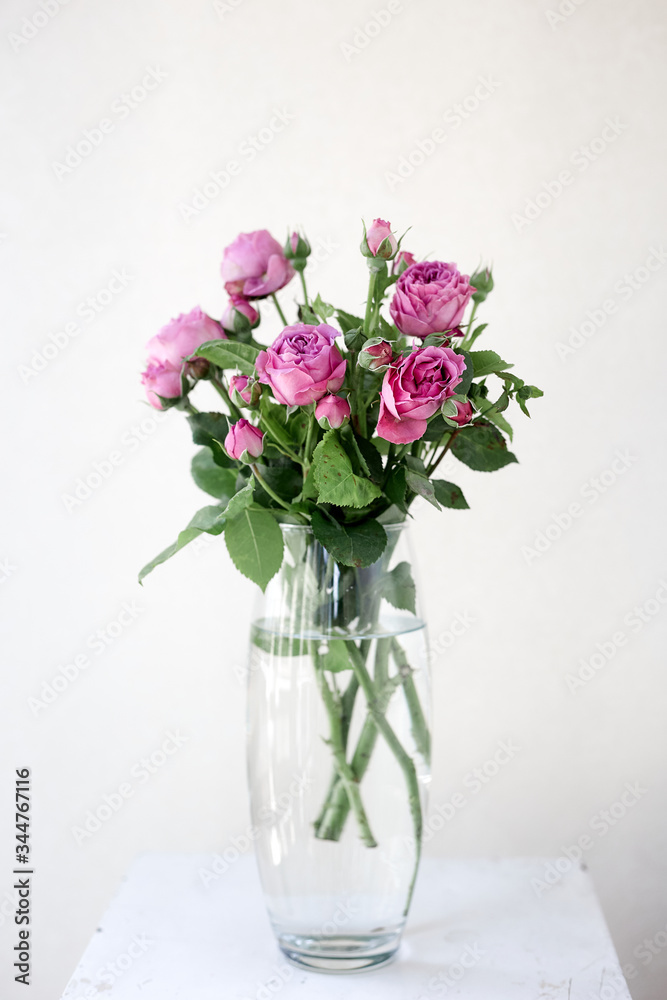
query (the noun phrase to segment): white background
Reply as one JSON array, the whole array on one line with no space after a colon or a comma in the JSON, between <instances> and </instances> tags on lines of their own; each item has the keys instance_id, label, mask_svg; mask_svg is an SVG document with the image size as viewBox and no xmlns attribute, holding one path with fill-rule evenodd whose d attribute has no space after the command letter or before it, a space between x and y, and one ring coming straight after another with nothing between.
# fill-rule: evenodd
<instances>
[{"instance_id":1,"label":"white background","mask_svg":"<svg viewBox=\"0 0 667 1000\"><path fill-rule=\"evenodd\" d=\"M520 749L429 841L427 851L443 855L559 855L586 833L594 843L586 853L635 1000L662 1000L667 987L665 852L665 638L667 561L664 549L664 255L645 262L665 241L665 9L657 0L564 1L559 18L556 0L403 1L384 27L363 28L385 3L237 0L233 5L205 0L72 0L47 19L36 2L4 0L1 17L4 176L0 220L4 305L2 585L3 639L0 974L8 1000L28 993L12 983L10 901L13 768L33 768L34 1000L58 996L130 860L144 848L220 852L247 827L242 669L254 590L231 566L221 539L179 555L138 587L135 571L170 541L206 499L188 478L192 443L180 413L155 421L138 385L145 341L170 318L197 305L219 316L225 299L218 269L223 247L239 232L268 227L281 241L289 228L302 224L323 259L310 280L324 295L354 312L365 295L366 270L358 254L361 218L387 217L417 255L456 261L465 272L492 260L498 287L483 310L487 342L546 392L529 421L517 415L514 446L521 463L491 475L452 470L472 506L468 512L421 510L413 531L434 647L435 715L434 806L441 805L509 739ZM128 780L133 794L100 830L78 844L72 829ZM114 124L97 148L66 172L54 166L104 117ZM121 457L109 478L68 511L64 498L114 451ZM242 169L185 221L183 205L234 158ZM135 765L160 748L170 730L187 739L145 783ZM81 653L90 663L43 709L31 702ZM116 269L132 280L89 322L79 304L103 292ZM242 143L270 125L275 109L293 117L250 161ZM127 602L137 616L98 655L89 636L113 624ZM116 109L151 67L166 77L127 114ZM598 815L619 800L628 782L640 789L607 829ZM577 688L567 683L598 650L614 651ZM457 615L475 619L454 642L449 629ZM271 316L261 329L269 338L278 328ZM658 934L657 956L641 948ZM571 184L553 184L568 169ZM426 141L441 127L443 143Z\"/></svg>"}]
</instances>

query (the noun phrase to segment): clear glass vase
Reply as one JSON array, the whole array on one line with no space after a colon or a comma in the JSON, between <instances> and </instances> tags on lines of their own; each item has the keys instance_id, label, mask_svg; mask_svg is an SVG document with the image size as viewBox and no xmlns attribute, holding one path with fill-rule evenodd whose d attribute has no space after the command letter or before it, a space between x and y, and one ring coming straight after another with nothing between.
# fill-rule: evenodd
<instances>
[{"instance_id":1,"label":"clear glass vase","mask_svg":"<svg viewBox=\"0 0 667 1000\"><path fill-rule=\"evenodd\" d=\"M351 972L388 963L397 951L411 900L420 856L423 818L430 775L429 694L426 630L417 607L413 568L405 525L385 525L388 541L382 557L370 567L357 569L338 564L305 526L282 525L286 553L281 571L269 584L254 618L251 635L248 701L248 761L251 808L258 865L270 919L282 951L293 963L324 972Z\"/></svg>"}]
</instances>

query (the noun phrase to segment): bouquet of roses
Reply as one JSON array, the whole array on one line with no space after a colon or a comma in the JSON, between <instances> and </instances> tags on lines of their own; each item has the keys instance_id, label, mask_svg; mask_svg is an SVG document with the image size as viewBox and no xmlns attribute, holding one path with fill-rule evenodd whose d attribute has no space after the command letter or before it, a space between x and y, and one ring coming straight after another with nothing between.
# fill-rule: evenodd
<instances>
[{"instance_id":1,"label":"bouquet of roses","mask_svg":"<svg viewBox=\"0 0 667 1000\"><path fill-rule=\"evenodd\" d=\"M174 542L141 571L140 579L203 532L223 535L236 568L264 589L282 565L285 548L279 522L309 525L315 537L340 567L367 567L379 560L388 541L382 524L404 520L415 497L422 497L439 509L468 507L460 488L433 475L448 451L470 468L488 473L517 460L506 444L513 432L504 414L513 399L527 415L527 401L543 393L514 374L511 365L494 351L473 349L487 324L475 324L477 310L494 286L489 268L466 277L451 263L417 260L401 246L387 223L377 218L363 235L361 252L369 268L369 288L363 316L357 316L309 294L304 274L311 248L305 236L294 232L283 247L265 230L240 235L224 251L221 272L230 303L218 322L196 308L165 326L148 344L149 360L142 378L150 404L159 409L173 407L186 411L195 443L202 446L192 461L192 478L217 501L200 509ZM256 341L260 302L271 299L285 327L269 347ZM289 325L275 294L299 274L301 288L295 323ZM191 400L194 389L205 380L220 394L224 412L201 412ZM382 313L389 297L389 317Z\"/></svg>"}]
</instances>

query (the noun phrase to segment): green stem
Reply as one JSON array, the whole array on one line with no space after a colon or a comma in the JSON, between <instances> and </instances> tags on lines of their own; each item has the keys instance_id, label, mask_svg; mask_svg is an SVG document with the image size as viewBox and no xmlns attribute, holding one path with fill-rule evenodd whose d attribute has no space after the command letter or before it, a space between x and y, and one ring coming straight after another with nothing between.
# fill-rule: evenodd
<instances>
[{"instance_id":1,"label":"green stem","mask_svg":"<svg viewBox=\"0 0 667 1000\"><path fill-rule=\"evenodd\" d=\"M311 463L313 447L313 438L316 433L317 425L314 414L314 407L311 406L311 411L309 417L309 422L307 430L304 451L304 460L303 464L304 476L304 480L306 476Z\"/></svg>"},{"instance_id":2,"label":"green stem","mask_svg":"<svg viewBox=\"0 0 667 1000\"><path fill-rule=\"evenodd\" d=\"M391 652L400 676L411 721L411 732L417 749L426 763L430 764L431 750L431 743L429 730L418 695L414 680L414 670L410 665L404 650L395 637L391 641Z\"/></svg>"},{"instance_id":3,"label":"green stem","mask_svg":"<svg viewBox=\"0 0 667 1000\"><path fill-rule=\"evenodd\" d=\"M280 317L284 325L287 326L288 324L287 320L282 310L278 301L275 293L271 293L271 297L277 310Z\"/></svg>"},{"instance_id":4,"label":"green stem","mask_svg":"<svg viewBox=\"0 0 667 1000\"><path fill-rule=\"evenodd\" d=\"M347 761L344 747L340 706L336 701L324 674L317 650L317 639L310 644L318 683L323 702L329 719L330 731L330 739L327 741L331 747L337 771L345 788L351 808L357 821L362 841L368 847L376 847L377 843L373 837L361 799L359 784L355 777L351 767Z\"/></svg>"},{"instance_id":5,"label":"green stem","mask_svg":"<svg viewBox=\"0 0 667 1000\"><path fill-rule=\"evenodd\" d=\"M260 485L269 496L283 508L289 511L291 510L291 506L280 497L268 484L259 472L256 464L251 464L251 468L255 477Z\"/></svg>"},{"instance_id":6,"label":"green stem","mask_svg":"<svg viewBox=\"0 0 667 1000\"><path fill-rule=\"evenodd\" d=\"M467 328L465 336L460 346L460 350L465 350L468 344L470 335L473 329L473 323L478 306L478 302L474 302L473 307L470 318Z\"/></svg>"},{"instance_id":7,"label":"green stem","mask_svg":"<svg viewBox=\"0 0 667 1000\"><path fill-rule=\"evenodd\" d=\"M303 270L299 270L299 274L304 296L304 303L308 308L309 302L308 295L305 278Z\"/></svg>"},{"instance_id":8,"label":"green stem","mask_svg":"<svg viewBox=\"0 0 667 1000\"><path fill-rule=\"evenodd\" d=\"M230 412L230 417L235 420L240 419L242 415L240 410L232 401L229 395L227 388L222 380L212 376L210 380L219 394L225 402Z\"/></svg>"},{"instance_id":9,"label":"green stem","mask_svg":"<svg viewBox=\"0 0 667 1000\"><path fill-rule=\"evenodd\" d=\"M409 806L413 822L415 842L415 863L404 909L404 916L408 913L414 889L421 854L423 821L419 783L414 761L403 747L381 709L374 686L357 648L353 640L345 640L353 670L365 695L369 711L373 716L377 727L404 774L409 796Z\"/></svg>"},{"instance_id":10,"label":"green stem","mask_svg":"<svg viewBox=\"0 0 667 1000\"><path fill-rule=\"evenodd\" d=\"M462 428L456 428L450 436L446 444L438 458L427 468L427 477L430 477L444 457L461 429Z\"/></svg>"}]
</instances>

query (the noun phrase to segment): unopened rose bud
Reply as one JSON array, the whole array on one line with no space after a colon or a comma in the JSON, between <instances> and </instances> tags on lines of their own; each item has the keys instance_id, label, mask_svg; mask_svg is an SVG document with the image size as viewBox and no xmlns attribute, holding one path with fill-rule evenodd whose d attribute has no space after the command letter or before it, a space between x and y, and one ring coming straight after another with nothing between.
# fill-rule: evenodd
<instances>
[{"instance_id":1,"label":"unopened rose bud","mask_svg":"<svg viewBox=\"0 0 667 1000\"><path fill-rule=\"evenodd\" d=\"M230 457L245 463L250 464L263 453L263 433L248 421L243 418L231 426L224 442L225 449Z\"/></svg>"},{"instance_id":2,"label":"unopened rose bud","mask_svg":"<svg viewBox=\"0 0 667 1000\"><path fill-rule=\"evenodd\" d=\"M479 303L483 302L493 289L494 283L492 273L489 268L484 268L474 274L470 279L470 283L475 289L472 298L474 302Z\"/></svg>"},{"instance_id":3,"label":"unopened rose bud","mask_svg":"<svg viewBox=\"0 0 667 1000\"><path fill-rule=\"evenodd\" d=\"M294 261L302 261L305 267L305 262L311 251L311 246L307 239L295 231L288 238L284 247L284 252L285 256L288 260L292 261L295 267L298 265Z\"/></svg>"},{"instance_id":4,"label":"unopened rose bud","mask_svg":"<svg viewBox=\"0 0 667 1000\"><path fill-rule=\"evenodd\" d=\"M407 251L400 250L393 262L391 271L392 275L400 276L408 267L417 262L413 254Z\"/></svg>"},{"instance_id":5,"label":"unopened rose bud","mask_svg":"<svg viewBox=\"0 0 667 1000\"><path fill-rule=\"evenodd\" d=\"M366 340L358 356L358 363L361 367L374 372L383 372L388 368L391 362L393 353L392 345L382 338L377 337Z\"/></svg>"},{"instance_id":6,"label":"unopened rose bud","mask_svg":"<svg viewBox=\"0 0 667 1000\"><path fill-rule=\"evenodd\" d=\"M321 399L318 403L315 410L315 416L320 426L327 430L340 428L348 422L350 417L350 407L347 400L336 395L328 394Z\"/></svg>"},{"instance_id":7,"label":"unopened rose bud","mask_svg":"<svg viewBox=\"0 0 667 1000\"><path fill-rule=\"evenodd\" d=\"M235 375L230 378L229 390L232 401L238 406L255 406L257 403L261 394L261 385L254 379L241 375Z\"/></svg>"},{"instance_id":8,"label":"unopened rose bud","mask_svg":"<svg viewBox=\"0 0 667 1000\"><path fill-rule=\"evenodd\" d=\"M259 312L255 309L249 301L239 294L231 294L228 304L221 318L221 326L229 332L237 334L247 332L258 325L260 318Z\"/></svg>"},{"instance_id":9,"label":"unopened rose bud","mask_svg":"<svg viewBox=\"0 0 667 1000\"><path fill-rule=\"evenodd\" d=\"M473 409L471 403L467 400L463 402L453 399L448 399L443 404L441 408L442 415L449 421L461 427L471 422L473 415Z\"/></svg>"},{"instance_id":10,"label":"unopened rose bud","mask_svg":"<svg viewBox=\"0 0 667 1000\"><path fill-rule=\"evenodd\" d=\"M208 378L210 367L208 360L200 357L195 357L187 363L186 370L188 375L197 380Z\"/></svg>"},{"instance_id":11,"label":"unopened rose bud","mask_svg":"<svg viewBox=\"0 0 667 1000\"><path fill-rule=\"evenodd\" d=\"M390 260L395 256L398 246L396 238L391 231L390 223L380 219L375 219L367 231L364 225L364 236L361 243L361 253L368 258L379 258L383 260Z\"/></svg>"}]
</instances>

